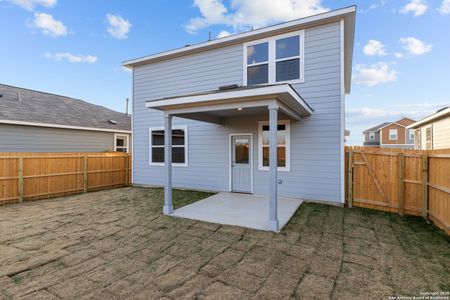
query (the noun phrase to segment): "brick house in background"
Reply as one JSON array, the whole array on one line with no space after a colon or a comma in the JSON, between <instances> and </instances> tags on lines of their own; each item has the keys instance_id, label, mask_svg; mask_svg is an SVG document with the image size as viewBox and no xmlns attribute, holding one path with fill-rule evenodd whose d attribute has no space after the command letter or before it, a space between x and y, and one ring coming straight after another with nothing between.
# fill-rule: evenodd
<instances>
[{"instance_id":1,"label":"brick house in background","mask_svg":"<svg viewBox=\"0 0 450 300\"><path fill-rule=\"evenodd\" d=\"M382 147L391 148L403 148L410 149L414 148L414 129L407 129L406 127L416 122L411 119L407 118L403 118L399 120L394 122L385 122L366 130L363 132L364 136L364 146Z\"/></svg>"}]
</instances>

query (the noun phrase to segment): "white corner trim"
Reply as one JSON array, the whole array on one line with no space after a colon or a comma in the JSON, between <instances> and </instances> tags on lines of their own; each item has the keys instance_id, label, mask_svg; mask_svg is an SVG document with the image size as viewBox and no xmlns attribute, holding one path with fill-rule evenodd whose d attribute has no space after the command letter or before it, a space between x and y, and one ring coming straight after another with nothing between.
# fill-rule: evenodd
<instances>
[{"instance_id":1,"label":"white corner trim","mask_svg":"<svg viewBox=\"0 0 450 300\"><path fill-rule=\"evenodd\" d=\"M129 134L126 134L114 133L114 138L113 143L114 141L114 148L113 146L114 151L117 151L117 142L116 144L117 137L125 137L126 141L126 146L127 150L126 153L129 153L130 151L130 145L129 138Z\"/></svg>"},{"instance_id":2,"label":"white corner trim","mask_svg":"<svg viewBox=\"0 0 450 300\"><path fill-rule=\"evenodd\" d=\"M283 34L277 35L262 39L250 41L243 44L243 85L247 87L247 71L248 67L268 64L268 82L263 84L271 84L290 83L288 84L304 83L305 79L305 29L296 31ZM299 58L299 64L300 78L291 80L283 81L276 81L276 62L281 61ZM276 59L276 41L285 38L292 37L295 36L299 36L299 55L287 58L280 59ZM268 43L268 59L266 62L262 62L248 65L247 62L247 47L254 45L262 43Z\"/></svg>"},{"instance_id":3,"label":"white corner trim","mask_svg":"<svg viewBox=\"0 0 450 300\"><path fill-rule=\"evenodd\" d=\"M290 120L278 120L278 125L283 124L286 126L286 145L285 143L286 151L286 166L284 167L278 167L277 170L279 171L290 172L290 163L291 159L290 152ZM265 125L269 125L269 121L259 121L258 124L258 151L257 149L258 157L258 170L261 171L269 171L269 167L265 167L263 166L262 139L262 127Z\"/></svg>"},{"instance_id":4,"label":"white corner trim","mask_svg":"<svg viewBox=\"0 0 450 300\"><path fill-rule=\"evenodd\" d=\"M22 121L4 120L0 119L0 123L2 124L19 125L27 126L42 127L54 128L67 129L79 130L94 131L105 132L126 133L131 133L131 131L121 130L110 129L100 128L85 127L79 126L63 125L46 123L30 122Z\"/></svg>"},{"instance_id":5,"label":"white corner trim","mask_svg":"<svg viewBox=\"0 0 450 300\"><path fill-rule=\"evenodd\" d=\"M188 167L189 165L188 161L189 153L189 149L188 126L186 125L179 125L175 126L172 126L172 130L184 130L185 134L185 146L184 144L185 152L185 163L172 163L173 168L174 167ZM149 151L149 166L165 166L165 163L156 163L152 162L152 152L151 135L152 131L160 130L164 130L164 127L160 126L158 127L149 127L149 133L148 137L149 137L148 143ZM174 146L173 144L172 147Z\"/></svg>"},{"instance_id":6,"label":"white corner trim","mask_svg":"<svg viewBox=\"0 0 450 300\"><path fill-rule=\"evenodd\" d=\"M340 21L340 61L341 69L340 73L341 83L341 95L340 128L340 166L341 170L340 174L341 198L341 203L345 203L345 44L345 27L344 29L345 24L343 18Z\"/></svg>"},{"instance_id":7,"label":"white corner trim","mask_svg":"<svg viewBox=\"0 0 450 300\"><path fill-rule=\"evenodd\" d=\"M250 148L249 146L250 152L249 150L250 157L249 157L251 173L251 193L253 194L254 190L253 177L254 168L253 170L253 133L230 133L229 136L228 152L229 152L228 166L229 172L229 191L232 192L232 165L231 167L232 161L232 140L233 136L250 136Z\"/></svg>"}]
</instances>

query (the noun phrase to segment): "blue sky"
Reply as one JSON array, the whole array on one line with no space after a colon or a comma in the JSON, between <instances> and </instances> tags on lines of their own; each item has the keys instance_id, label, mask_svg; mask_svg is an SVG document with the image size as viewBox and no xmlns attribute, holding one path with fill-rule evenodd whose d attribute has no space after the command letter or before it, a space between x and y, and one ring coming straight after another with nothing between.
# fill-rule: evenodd
<instances>
[{"instance_id":1,"label":"blue sky","mask_svg":"<svg viewBox=\"0 0 450 300\"><path fill-rule=\"evenodd\" d=\"M361 1L293 0L261 1L245 0L155 0L149 1L113 0L70 1L66 0L0 0L0 34L2 42L0 49L0 82L74 97L124 112L125 98L131 97L131 75L121 67L121 61L141 56L207 40L209 31L215 37L247 30L252 26L256 28L328 10L356 4L358 8L354 54L352 93L347 96L346 115L347 128L351 130L350 144L362 143L362 130L385 121L394 121L404 115L416 119L426 116L442 106L450 105L450 0L371 0Z\"/></svg>"}]
</instances>

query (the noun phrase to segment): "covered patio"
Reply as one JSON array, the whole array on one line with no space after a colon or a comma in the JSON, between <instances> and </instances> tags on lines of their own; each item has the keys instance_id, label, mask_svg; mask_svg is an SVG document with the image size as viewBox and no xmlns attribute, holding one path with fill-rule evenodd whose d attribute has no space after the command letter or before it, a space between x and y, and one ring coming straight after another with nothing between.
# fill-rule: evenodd
<instances>
[{"instance_id":1,"label":"covered patio","mask_svg":"<svg viewBox=\"0 0 450 300\"><path fill-rule=\"evenodd\" d=\"M266 218L266 225L263 229L278 232L280 228L279 200L278 198L277 133L279 114L293 120L299 120L312 114L312 109L289 84L247 86L239 87L235 85L221 87L217 90L208 92L146 101L146 107L163 111L165 120L164 133L164 158L165 166L164 203L163 214L175 216L172 203L172 155L172 120L173 116L222 125L224 124L224 118L240 115L250 115L268 113L269 117L269 170L268 174L270 178L268 201L260 201L260 205L266 205L266 210L251 209L251 204L246 212L247 216L252 214L259 215L256 219ZM239 215L237 201L224 202L232 210ZM230 165L232 169L235 165L234 158ZM293 210L292 215L300 204ZM247 227L256 228L251 226L241 225ZM245 201L244 196L240 201ZM195 209L195 205L190 208Z\"/></svg>"}]
</instances>

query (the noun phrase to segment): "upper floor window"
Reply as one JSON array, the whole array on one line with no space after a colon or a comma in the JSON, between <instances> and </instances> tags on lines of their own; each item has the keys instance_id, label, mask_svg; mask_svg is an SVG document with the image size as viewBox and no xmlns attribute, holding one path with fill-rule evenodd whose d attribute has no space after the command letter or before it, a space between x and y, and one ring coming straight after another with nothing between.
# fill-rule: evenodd
<instances>
[{"instance_id":1,"label":"upper floor window","mask_svg":"<svg viewBox=\"0 0 450 300\"><path fill-rule=\"evenodd\" d=\"M288 82L292 83L299 82L303 82L304 78L304 30L297 32L278 36L258 41L254 41L244 44L244 85L249 85Z\"/></svg>"},{"instance_id":2,"label":"upper floor window","mask_svg":"<svg viewBox=\"0 0 450 300\"><path fill-rule=\"evenodd\" d=\"M375 132L369 132L369 140L375 140Z\"/></svg>"},{"instance_id":3,"label":"upper floor window","mask_svg":"<svg viewBox=\"0 0 450 300\"><path fill-rule=\"evenodd\" d=\"M397 140L398 130L396 129L389 129L389 140Z\"/></svg>"}]
</instances>

